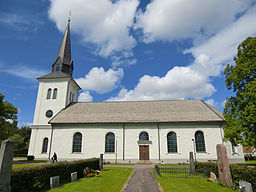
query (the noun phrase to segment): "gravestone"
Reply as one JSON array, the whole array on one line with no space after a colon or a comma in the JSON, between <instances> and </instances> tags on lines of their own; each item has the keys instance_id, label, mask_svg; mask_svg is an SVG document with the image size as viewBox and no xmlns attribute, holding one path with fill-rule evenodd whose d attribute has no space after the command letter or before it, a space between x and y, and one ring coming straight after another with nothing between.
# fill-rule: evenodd
<instances>
[{"instance_id":1,"label":"gravestone","mask_svg":"<svg viewBox=\"0 0 256 192\"><path fill-rule=\"evenodd\" d=\"M253 192L253 189L251 183L244 181L239 181L239 188L240 186L244 187L245 191L246 192Z\"/></svg>"},{"instance_id":2,"label":"gravestone","mask_svg":"<svg viewBox=\"0 0 256 192\"><path fill-rule=\"evenodd\" d=\"M78 180L77 179L77 172L72 172L71 175L71 182Z\"/></svg>"},{"instance_id":3,"label":"gravestone","mask_svg":"<svg viewBox=\"0 0 256 192\"><path fill-rule=\"evenodd\" d=\"M55 177L50 177L50 186L51 188L55 188L59 186L59 176L53 176Z\"/></svg>"},{"instance_id":4,"label":"gravestone","mask_svg":"<svg viewBox=\"0 0 256 192\"><path fill-rule=\"evenodd\" d=\"M99 165L100 172L101 171L103 171L103 154L100 154Z\"/></svg>"},{"instance_id":5,"label":"gravestone","mask_svg":"<svg viewBox=\"0 0 256 192\"><path fill-rule=\"evenodd\" d=\"M232 185L232 179L231 175L230 168L227 155L226 148L224 144L218 144L216 145L217 153L218 165L218 169L220 181L223 186L227 186L231 187Z\"/></svg>"},{"instance_id":6,"label":"gravestone","mask_svg":"<svg viewBox=\"0 0 256 192\"><path fill-rule=\"evenodd\" d=\"M13 156L14 150L14 144L12 141L8 140L3 140L5 141L2 141L0 153L0 191L7 192L11 192L10 182L12 169Z\"/></svg>"},{"instance_id":7,"label":"gravestone","mask_svg":"<svg viewBox=\"0 0 256 192\"><path fill-rule=\"evenodd\" d=\"M190 163L190 174L195 175L196 173L195 169L195 165L193 156L193 152L189 152L190 161L189 159Z\"/></svg>"},{"instance_id":8,"label":"gravestone","mask_svg":"<svg viewBox=\"0 0 256 192\"><path fill-rule=\"evenodd\" d=\"M217 179L216 175L212 172L210 172L210 178L214 180L212 181L215 183L217 183Z\"/></svg>"}]
</instances>

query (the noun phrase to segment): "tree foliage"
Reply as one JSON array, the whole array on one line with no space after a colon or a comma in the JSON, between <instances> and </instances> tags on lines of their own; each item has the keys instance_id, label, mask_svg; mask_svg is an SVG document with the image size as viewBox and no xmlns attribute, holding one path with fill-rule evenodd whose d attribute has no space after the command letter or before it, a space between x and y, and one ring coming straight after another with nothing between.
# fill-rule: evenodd
<instances>
[{"instance_id":1,"label":"tree foliage","mask_svg":"<svg viewBox=\"0 0 256 192\"><path fill-rule=\"evenodd\" d=\"M0 94L0 143L4 140L9 138L11 136L16 133L18 129L17 126L17 116L18 110L12 104L7 101L4 101L4 95Z\"/></svg>"},{"instance_id":2,"label":"tree foliage","mask_svg":"<svg viewBox=\"0 0 256 192\"><path fill-rule=\"evenodd\" d=\"M249 37L238 46L238 52L236 57L234 57L235 65L228 64L225 69L226 85L229 90L234 90L232 91L236 94L227 99L224 110L224 116L226 120L225 131L225 138L229 139L232 144L236 145L239 143L246 145L256 146L256 37Z\"/></svg>"},{"instance_id":3,"label":"tree foliage","mask_svg":"<svg viewBox=\"0 0 256 192\"><path fill-rule=\"evenodd\" d=\"M24 126L19 129L18 130L17 123L17 115L18 111L17 108L7 101L4 101L4 95L0 93L0 145L3 140L9 139L15 142L15 149L14 153L17 154L27 154L27 153L31 131L30 127L26 126Z\"/></svg>"}]
</instances>

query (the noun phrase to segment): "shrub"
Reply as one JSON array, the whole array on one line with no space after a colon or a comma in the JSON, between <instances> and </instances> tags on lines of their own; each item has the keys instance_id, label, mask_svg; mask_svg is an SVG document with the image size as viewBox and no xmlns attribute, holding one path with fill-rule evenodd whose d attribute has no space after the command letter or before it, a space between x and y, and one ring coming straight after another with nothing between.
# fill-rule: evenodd
<instances>
[{"instance_id":1,"label":"shrub","mask_svg":"<svg viewBox=\"0 0 256 192\"><path fill-rule=\"evenodd\" d=\"M209 162L203 163L199 162L195 162L196 172L197 172L205 176L205 177L209 177L210 176L210 172L211 172L215 173L218 178L218 168L217 163Z\"/></svg>"},{"instance_id":2,"label":"shrub","mask_svg":"<svg viewBox=\"0 0 256 192\"><path fill-rule=\"evenodd\" d=\"M242 180L242 181L246 181L251 183L253 187L254 191L256 191L256 167L246 166L248 165L231 165L231 172L233 181L237 186L238 184L238 182Z\"/></svg>"},{"instance_id":3,"label":"shrub","mask_svg":"<svg viewBox=\"0 0 256 192\"><path fill-rule=\"evenodd\" d=\"M29 156L27 156L27 160L29 161L33 161L35 157L31 155Z\"/></svg>"},{"instance_id":4,"label":"shrub","mask_svg":"<svg viewBox=\"0 0 256 192\"><path fill-rule=\"evenodd\" d=\"M232 176L233 182L238 186L239 181L246 181L251 183L253 187L254 191L256 191L256 167L254 167L246 165L238 165L232 164L234 165L230 165L231 172ZM217 177L219 177L218 172L218 167L217 163L209 163L195 162L196 170L197 172L202 174L207 177L209 177L211 171L215 173Z\"/></svg>"},{"instance_id":5,"label":"shrub","mask_svg":"<svg viewBox=\"0 0 256 192\"><path fill-rule=\"evenodd\" d=\"M60 162L49 164L39 166L23 168L21 169L17 169L12 171L11 179L11 183L12 191L15 192L29 192L46 190L50 188L50 177L55 176L60 176L60 183L63 183L70 182L70 175L71 173L76 171L78 174L78 178L84 177L83 176L83 170L85 167L89 167L94 169L98 169L99 167L99 159L92 159L88 160L83 160L67 162L67 161Z\"/></svg>"}]
</instances>

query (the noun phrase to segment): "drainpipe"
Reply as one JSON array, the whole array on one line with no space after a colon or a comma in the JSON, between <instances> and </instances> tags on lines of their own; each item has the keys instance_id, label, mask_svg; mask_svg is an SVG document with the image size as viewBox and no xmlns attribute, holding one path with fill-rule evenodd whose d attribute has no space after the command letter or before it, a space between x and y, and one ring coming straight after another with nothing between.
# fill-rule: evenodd
<instances>
[{"instance_id":1,"label":"drainpipe","mask_svg":"<svg viewBox=\"0 0 256 192\"><path fill-rule=\"evenodd\" d=\"M161 161L160 150L160 135L159 131L160 133L159 127L159 123L157 124L158 132L158 145L159 159L159 163Z\"/></svg>"},{"instance_id":2,"label":"drainpipe","mask_svg":"<svg viewBox=\"0 0 256 192\"><path fill-rule=\"evenodd\" d=\"M123 160L125 160L125 126L123 122Z\"/></svg>"},{"instance_id":3,"label":"drainpipe","mask_svg":"<svg viewBox=\"0 0 256 192\"><path fill-rule=\"evenodd\" d=\"M51 151L52 143L53 127L51 124L52 129L51 134L50 145L49 152L48 161L50 162Z\"/></svg>"}]
</instances>

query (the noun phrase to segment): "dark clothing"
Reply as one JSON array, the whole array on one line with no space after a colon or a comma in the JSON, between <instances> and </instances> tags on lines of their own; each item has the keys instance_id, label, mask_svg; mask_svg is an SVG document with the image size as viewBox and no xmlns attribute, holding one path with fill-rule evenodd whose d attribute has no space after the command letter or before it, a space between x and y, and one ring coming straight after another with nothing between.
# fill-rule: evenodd
<instances>
[{"instance_id":1,"label":"dark clothing","mask_svg":"<svg viewBox=\"0 0 256 192\"><path fill-rule=\"evenodd\" d=\"M55 152L52 158L52 162L56 162L55 161L57 162L57 154Z\"/></svg>"}]
</instances>

